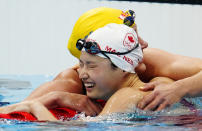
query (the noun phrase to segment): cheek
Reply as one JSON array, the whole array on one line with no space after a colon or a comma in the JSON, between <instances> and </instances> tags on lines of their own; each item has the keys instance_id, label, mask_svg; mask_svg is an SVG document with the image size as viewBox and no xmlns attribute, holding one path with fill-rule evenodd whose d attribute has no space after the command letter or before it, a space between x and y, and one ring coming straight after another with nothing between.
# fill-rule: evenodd
<instances>
[{"instance_id":1,"label":"cheek","mask_svg":"<svg viewBox=\"0 0 202 131\"><path fill-rule=\"evenodd\" d=\"M89 71L89 74L88 72L89 77L92 81L96 83L97 87L103 86L105 84L103 83L107 83L106 82L105 78L106 76L104 71L96 70L92 70L94 71Z\"/></svg>"},{"instance_id":2,"label":"cheek","mask_svg":"<svg viewBox=\"0 0 202 131\"><path fill-rule=\"evenodd\" d=\"M95 70L89 73L90 78L97 84L97 86L104 88L103 87L111 86L109 85L111 85L110 81L111 83L112 77L107 73L106 72L108 71L95 71Z\"/></svg>"},{"instance_id":3,"label":"cheek","mask_svg":"<svg viewBox=\"0 0 202 131\"><path fill-rule=\"evenodd\" d=\"M101 77L101 72L97 70L91 70L93 71L89 71L88 74L91 79L96 79L100 77Z\"/></svg>"},{"instance_id":4,"label":"cheek","mask_svg":"<svg viewBox=\"0 0 202 131\"><path fill-rule=\"evenodd\" d=\"M119 83L120 79L119 80L119 75L117 75L112 72L108 71L107 73L107 70L105 74L101 74L103 75L103 79L100 81L103 82L99 84L103 84L101 85L105 86L109 88L113 88L116 87L117 83Z\"/></svg>"}]
</instances>

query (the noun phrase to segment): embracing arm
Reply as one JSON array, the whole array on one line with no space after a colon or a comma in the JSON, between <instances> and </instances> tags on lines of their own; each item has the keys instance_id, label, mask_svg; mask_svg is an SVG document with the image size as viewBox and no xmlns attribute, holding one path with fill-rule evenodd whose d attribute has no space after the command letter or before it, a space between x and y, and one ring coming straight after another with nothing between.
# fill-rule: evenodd
<instances>
[{"instance_id":1,"label":"embracing arm","mask_svg":"<svg viewBox=\"0 0 202 131\"><path fill-rule=\"evenodd\" d=\"M80 112L84 112L87 114L85 115L94 116L98 114L99 114L102 109L102 107L98 104L89 98L85 95L73 93L66 92L60 91L53 91L51 92L39 97L32 100L29 100L25 101L15 104L2 107L0 107L0 113L4 113L5 114L16 111L20 111L31 112L31 113L35 112L35 114L43 114L40 110L36 105L39 105L42 110L46 111L43 107L43 106L48 109L51 109L59 107L67 108L75 110ZM48 113L45 113L47 114L40 116L42 117L46 117ZM34 104L37 103L39 104Z\"/></svg>"},{"instance_id":2,"label":"embracing arm","mask_svg":"<svg viewBox=\"0 0 202 131\"><path fill-rule=\"evenodd\" d=\"M147 71L141 76L148 76L147 79L151 79L152 77L161 76L168 77L176 81L166 86L161 86L161 84L155 82L149 85L150 86L146 85L144 90L154 88L153 92L143 98L138 105L139 108L148 110L152 110L157 107L160 107L156 110L160 110L170 105L179 101L182 97L186 96L190 96L194 97L198 96L202 96L202 60L198 58L195 58L189 57L173 54L157 49L156 49L149 48L144 50L144 62L147 67ZM176 98L172 97L174 92Z\"/></svg>"},{"instance_id":3,"label":"embracing arm","mask_svg":"<svg viewBox=\"0 0 202 131\"><path fill-rule=\"evenodd\" d=\"M149 69L152 68L153 72L152 70L153 77L158 77L158 76L171 78L172 79L177 81L175 83L177 87L178 86L182 87L181 89L187 90L189 94L183 94L186 95L190 95L192 96L201 95L202 87L202 80L201 82L202 76L202 59L184 56L173 54L172 54L158 49L148 48L150 49L145 49L144 54L145 58L144 59L145 64L147 65L148 71L152 69ZM151 74L149 71L148 74L149 72L151 76ZM155 62L153 61L156 60Z\"/></svg>"},{"instance_id":4,"label":"embracing arm","mask_svg":"<svg viewBox=\"0 0 202 131\"><path fill-rule=\"evenodd\" d=\"M146 48L148 49L144 49L144 59L143 61L146 65L147 69L146 71L143 75L143 77L148 77L146 78L151 79L155 77L168 77L174 80L178 80L186 78L194 75L202 71L202 59L185 56L173 54L159 49L151 48Z\"/></svg>"},{"instance_id":5,"label":"embracing arm","mask_svg":"<svg viewBox=\"0 0 202 131\"><path fill-rule=\"evenodd\" d=\"M4 107L1 107L0 109L0 113L4 113L5 114L10 113L10 111L14 112L15 111L25 112L30 113L36 117L38 119L36 120L43 121L55 121L57 120L49 111L44 105L37 101L33 100L34 101L27 101L11 105L7 106L6 110Z\"/></svg>"},{"instance_id":6,"label":"embracing arm","mask_svg":"<svg viewBox=\"0 0 202 131\"><path fill-rule=\"evenodd\" d=\"M66 69L66 70L62 72L53 80L49 82L47 82L43 84L33 91L24 101L28 100L32 100L50 92L55 91L62 91L66 92L82 94L84 93L82 88L82 84L75 69L69 68L71 69Z\"/></svg>"}]
</instances>

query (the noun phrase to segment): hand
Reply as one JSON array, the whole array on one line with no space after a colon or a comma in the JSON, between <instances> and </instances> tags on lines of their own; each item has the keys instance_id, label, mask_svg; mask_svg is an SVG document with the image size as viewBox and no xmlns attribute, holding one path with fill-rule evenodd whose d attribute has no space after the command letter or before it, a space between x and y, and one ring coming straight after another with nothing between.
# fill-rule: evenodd
<instances>
[{"instance_id":1,"label":"hand","mask_svg":"<svg viewBox=\"0 0 202 131\"><path fill-rule=\"evenodd\" d=\"M73 93L63 92L56 91L54 92L48 93L48 94L44 96L39 99L38 100L44 105L48 108L63 107L65 107L73 109L77 111L84 112L87 114L85 115L94 116L98 115L101 112L102 108L99 104L96 103L85 95L77 94Z\"/></svg>"},{"instance_id":2,"label":"hand","mask_svg":"<svg viewBox=\"0 0 202 131\"><path fill-rule=\"evenodd\" d=\"M30 109L30 105L31 101L27 101L25 102L21 102L16 104L5 106L0 108L0 113L6 114L9 113L16 111L21 111L30 113L31 112Z\"/></svg>"},{"instance_id":3,"label":"hand","mask_svg":"<svg viewBox=\"0 0 202 131\"><path fill-rule=\"evenodd\" d=\"M0 113L6 114L17 111L30 113L33 115L38 119L36 120L43 121L57 121L57 120L45 106L38 101L32 100L28 101L26 101L11 105L3 107L0 108Z\"/></svg>"},{"instance_id":4,"label":"hand","mask_svg":"<svg viewBox=\"0 0 202 131\"><path fill-rule=\"evenodd\" d=\"M136 23L133 27L134 31L136 32L138 37L138 41L141 46L142 50L143 49L148 47L148 42L144 41L139 35L138 32L137 25Z\"/></svg>"},{"instance_id":5,"label":"hand","mask_svg":"<svg viewBox=\"0 0 202 131\"><path fill-rule=\"evenodd\" d=\"M183 90L180 90L176 85L175 83L171 83L167 84L156 81L146 84L143 88L139 89L143 91L153 90L152 92L147 95L139 102L137 107L144 110L148 110L159 111L177 102L179 102L184 95Z\"/></svg>"}]
</instances>

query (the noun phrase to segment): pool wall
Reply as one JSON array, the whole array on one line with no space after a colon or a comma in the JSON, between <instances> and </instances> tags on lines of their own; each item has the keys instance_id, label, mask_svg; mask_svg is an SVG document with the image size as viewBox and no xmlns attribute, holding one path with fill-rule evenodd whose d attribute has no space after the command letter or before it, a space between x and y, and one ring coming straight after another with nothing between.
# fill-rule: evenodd
<instances>
[{"instance_id":1,"label":"pool wall","mask_svg":"<svg viewBox=\"0 0 202 131\"><path fill-rule=\"evenodd\" d=\"M90 0L14 0L0 0L0 68L0 74L26 74L24 75L33 74L56 74L70 66L74 65L77 61L67 50L66 46L74 24L80 15L84 12L92 8L104 6L122 9L124 10L129 9L133 9L137 15L136 22L138 25L139 33L145 40L149 42L149 47L158 48L171 52L183 55L202 58L201 47L202 49L202 25L201 27L202 19L202 5L196 5L170 4L135 2L100 1Z\"/></svg>"}]
</instances>

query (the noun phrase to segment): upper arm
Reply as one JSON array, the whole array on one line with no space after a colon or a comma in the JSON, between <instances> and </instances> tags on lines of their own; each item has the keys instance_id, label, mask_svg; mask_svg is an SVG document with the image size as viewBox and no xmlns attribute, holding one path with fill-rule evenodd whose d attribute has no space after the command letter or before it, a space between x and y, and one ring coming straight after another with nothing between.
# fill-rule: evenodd
<instances>
[{"instance_id":1,"label":"upper arm","mask_svg":"<svg viewBox=\"0 0 202 131\"><path fill-rule=\"evenodd\" d=\"M147 68L145 73L144 73L142 77L144 78L144 77L148 79L146 80L150 80L152 78L161 76L162 77L168 77L174 80L177 80L185 78L193 75L201 71L202 67L202 60L198 58L195 58L184 56L174 54L158 49L150 48L148 48L144 50L144 58L143 62L145 63Z\"/></svg>"},{"instance_id":2,"label":"upper arm","mask_svg":"<svg viewBox=\"0 0 202 131\"><path fill-rule=\"evenodd\" d=\"M43 84L33 91L25 100L29 100L40 97L41 96L47 93L54 91L61 91L73 93L77 93L82 94L83 92L83 90L81 81L78 76L77 71L73 69L66 69L66 70L62 72L53 80L49 82L47 82Z\"/></svg>"}]
</instances>

